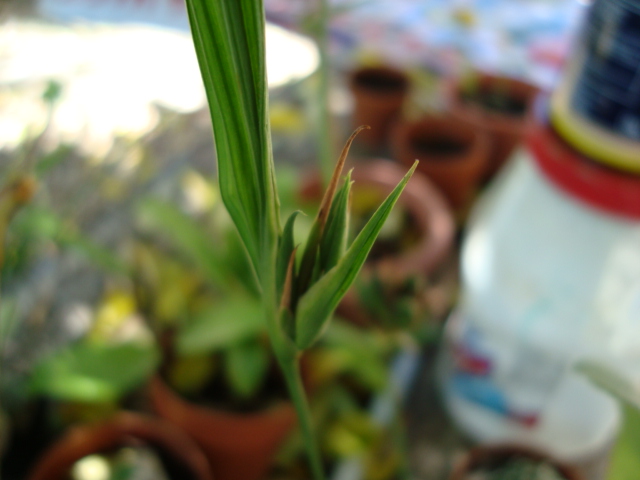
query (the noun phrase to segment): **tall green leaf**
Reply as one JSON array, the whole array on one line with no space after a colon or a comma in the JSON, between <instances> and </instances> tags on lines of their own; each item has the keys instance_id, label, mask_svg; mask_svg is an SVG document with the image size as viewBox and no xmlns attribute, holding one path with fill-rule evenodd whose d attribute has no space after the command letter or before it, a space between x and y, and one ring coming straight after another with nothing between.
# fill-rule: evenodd
<instances>
[{"instance_id":1,"label":"tall green leaf","mask_svg":"<svg viewBox=\"0 0 640 480\"><path fill-rule=\"evenodd\" d=\"M279 226L278 207L267 110L267 93L263 4L261 0L186 0L195 47L209 103L215 138L221 196L240 234L259 277L263 277L266 268L272 268Z\"/></svg>"},{"instance_id":2,"label":"tall green leaf","mask_svg":"<svg viewBox=\"0 0 640 480\"><path fill-rule=\"evenodd\" d=\"M322 332L339 302L353 282L364 263L369 252L381 228L414 171L417 165L417 161L403 179L376 211L335 267L318 280L300 299L296 313L296 344L301 351L312 345Z\"/></svg>"}]
</instances>

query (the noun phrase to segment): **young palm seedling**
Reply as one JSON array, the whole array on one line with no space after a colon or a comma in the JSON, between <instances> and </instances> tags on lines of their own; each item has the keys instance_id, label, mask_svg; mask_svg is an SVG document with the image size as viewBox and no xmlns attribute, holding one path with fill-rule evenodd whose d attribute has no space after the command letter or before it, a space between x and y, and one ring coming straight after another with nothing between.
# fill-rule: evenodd
<instances>
[{"instance_id":1,"label":"young palm seedling","mask_svg":"<svg viewBox=\"0 0 640 480\"><path fill-rule=\"evenodd\" d=\"M342 181L342 171L350 144L361 127L349 139L339 159L304 247L300 248L294 242L293 229L297 213L292 214L282 228L270 138L265 60L264 13L262 0L187 0L187 6L196 50L209 103L216 145L219 184L222 198L244 244L260 289L270 339L297 411L315 480L324 479L319 453L312 430L305 392L300 378L299 361L301 354L317 340L327 325L337 305L355 279L382 226L414 170L415 165L376 211L352 243L347 246L348 204L351 182L349 173Z\"/></svg>"}]
</instances>

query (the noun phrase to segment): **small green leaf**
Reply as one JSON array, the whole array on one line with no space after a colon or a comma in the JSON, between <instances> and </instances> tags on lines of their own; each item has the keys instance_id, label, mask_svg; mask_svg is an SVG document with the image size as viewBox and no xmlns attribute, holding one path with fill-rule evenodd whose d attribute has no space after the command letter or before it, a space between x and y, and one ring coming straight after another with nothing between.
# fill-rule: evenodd
<instances>
[{"instance_id":1,"label":"small green leaf","mask_svg":"<svg viewBox=\"0 0 640 480\"><path fill-rule=\"evenodd\" d=\"M353 182L351 180L351 172L349 172L342 187L337 193L331 208L320 245L319 260L321 272L326 272L335 266L343 255L346 249L348 239L349 205L350 189Z\"/></svg>"},{"instance_id":2,"label":"small green leaf","mask_svg":"<svg viewBox=\"0 0 640 480\"><path fill-rule=\"evenodd\" d=\"M337 265L322 277L300 298L296 314L296 344L301 351L308 348L317 340L329 321L334 310L353 282L364 263L369 252L377 236L385 221L417 166L417 161L402 180L376 211L354 241L344 256Z\"/></svg>"},{"instance_id":3,"label":"small green leaf","mask_svg":"<svg viewBox=\"0 0 640 480\"><path fill-rule=\"evenodd\" d=\"M225 285L228 277L224 269L224 260L216 254L217 250L214 246L212 240L202 228L191 218L174 205L168 202L149 198L142 201L138 206L138 213L143 226L152 229L166 239L193 263L207 278L211 282L218 285Z\"/></svg>"},{"instance_id":4,"label":"small green leaf","mask_svg":"<svg viewBox=\"0 0 640 480\"><path fill-rule=\"evenodd\" d=\"M155 346L128 343L113 345L78 343L43 360L36 368L32 376L30 386L32 393L47 395L55 398L73 401L114 401L137 386L155 370L159 363L159 353Z\"/></svg>"},{"instance_id":5,"label":"small green leaf","mask_svg":"<svg viewBox=\"0 0 640 480\"><path fill-rule=\"evenodd\" d=\"M238 345L232 346L229 350L225 359L225 369L226 377L234 391L242 398L249 398L256 394L258 390L264 382L265 376L269 367L270 356L266 347L258 341L250 341Z\"/></svg>"},{"instance_id":6,"label":"small green leaf","mask_svg":"<svg viewBox=\"0 0 640 480\"><path fill-rule=\"evenodd\" d=\"M259 301L249 296L237 295L217 302L192 321L188 322L178 333L177 342L177 350L179 354L191 355L206 353L225 348L230 345L243 342L250 338L255 337L265 330L265 319L263 309Z\"/></svg>"},{"instance_id":7,"label":"small green leaf","mask_svg":"<svg viewBox=\"0 0 640 480\"><path fill-rule=\"evenodd\" d=\"M300 211L296 211L291 214L286 223L282 234L279 240L277 259L276 274L277 298L281 298L283 293L283 288L289 266L291 255L295 248L294 241L294 232L295 220Z\"/></svg>"}]
</instances>

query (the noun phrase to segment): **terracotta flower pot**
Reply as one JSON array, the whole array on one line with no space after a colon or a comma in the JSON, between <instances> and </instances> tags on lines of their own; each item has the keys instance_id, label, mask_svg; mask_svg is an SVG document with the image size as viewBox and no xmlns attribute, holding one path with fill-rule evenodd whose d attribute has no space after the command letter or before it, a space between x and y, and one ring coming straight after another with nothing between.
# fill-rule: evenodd
<instances>
[{"instance_id":1,"label":"terracotta flower pot","mask_svg":"<svg viewBox=\"0 0 640 480\"><path fill-rule=\"evenodd\" d=\"M366 276L374 273L386 282L398 283L409 277L416 276L426 277L436 269L446 258L452 247L455 231L455 225L451 211L438 189L424 176L416 172L401 195L395 208L405 208L418 232L417 241L409 248L399 253L367 261L360 275ZM388 160L377 159L355 164L352 175L353 189L372 188L378 191L382 199L392 191L406 173L406 169ZM338 308L338 313L359 324L369 324L369 318L362 306L358 295L352 287L344 297ZM322 193L320 175L312 174L304 181L300 196L308 200L321 198Z\"/></svg>"},{"instance_id":2,"label":"terracotta flower pot","mask_svg":"<svg viewBox=\"0 0 640 480\"><path fill-rule=\"evenodd\" d=\"M448 116L427 116L414 121L407 121L397 124L392 135L392 154L396 160L407 166L411 166L416 159L420 160L418 170L432 181L443 193L452 207L457 211L468 206L478 187L486 168L490 145L488 137L469 124Z\"/></svg>"},{"instance_id":3,"label":"terracotta flower pot","mask_svg":"<svg viewBox=\"0 0 640 480\"><path fill-rule=\"evenodd\" d=\"M213 480L206 458L201 450L185 433L168 423L158 419L134 413L120 412L109 420L99 424L73 427L58 441L49 448L36 464L26 479L31 480L66 480L74 463L91 454L109 451L127 445L131 439L138 440L159 450L191 476L178 479L187 478L198 480Z\"/></svg>"},{"instance_id":4,"label":"terracotta flower pot","mask_svg":"<svg viewBox=\"0 0 640 480\"><path fill-rule=\"evenodd\" d=\"M258 480L264 477L271 465L274 455L296 424L296 414L292 404L284 401L262 412L247 414L237 414L193 404L181 398L170 389L158 375L151 380L149 387L150 400L154 409L158 414L184 431L199 444L209 461L216 480Z\"/></svg>"},{"instance_id":5,"label":"terracotta flower pot","mask_svg":"<svg viewBox=\"0 0 640 480\"><path fill-rule=\"evenodd\" d=\"M357 137L356 142L374 149L382 147L387 141L390 127L396 118L400 116L404 103L409 91L410 84L409 79L405 73L399 70L388 67L380 66L376 67L365 67L353 72L350 77L349 84L354 100L354 107L352 122L355 127L362 125L369 125L371 129L362 131Z\"/></svg>"},{"instance_id":6,"label":"terracotta flower pot","mask_svg":"<svg viewBox=\"0 0 640 480\"><path fill-rule=\"evenodd\" d=\"M585 480L584 476L572 467L556 460L541 452L529 448L516 445L504 444L506 445L485 445L476 447L470 450L455 466L448 480L468 480L470 474L479 468L483 468L498 466L508 460L515 457L523 457L535 461L544 461L553 466L562 477L567 480Z\"/></svg>"},{"instance_id":7,"label":"terracotta flower pot","mask_svg":"<svg viewBox=\"0 0 640 480\"><path fill-rule=\"evenodd\" d=\"M449 108L452 115L457 118L470 124L479 131L486 133L491 141L491 147L488 164L484 176L485 180L490 178L502 167L533 122L532 106L539 90L534 86L525 82L510 78L479 73L474 80L473 94L469 92L469 86L462 81L455 81L450 84L449 91ZM475 97L494 93L502 95L509 99L509 103L512 107L510 112L494 108L489 108Z\"/></svg>"}]
</instances>

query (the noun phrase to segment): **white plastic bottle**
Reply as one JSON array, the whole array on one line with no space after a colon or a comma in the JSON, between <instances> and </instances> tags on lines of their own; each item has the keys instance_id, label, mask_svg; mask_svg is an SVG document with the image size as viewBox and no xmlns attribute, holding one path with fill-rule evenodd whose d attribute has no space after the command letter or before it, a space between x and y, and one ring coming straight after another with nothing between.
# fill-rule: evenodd
<instances>
[{"instance_id":1,"label":"white plastic bottle","mask_svg":"<svg viewBox=\"0 0 640 480\"><path fill-rule=\"evenodd\" d=\"M632 366L619 375L640 375L640 329L640 177L605 168L575 152L546 125L538 126L494 185L477 206L469 224L462 250L462 294L459 306L448 321L440 371L445 400L457 425L479 442L514 441L541 449L569 462L584 464L594 460L614 442L621 418L619 404L574 369L576 363L593 358L615 359L610 364ZM589 478L603 478L601 470Z\"/></svg>"}]
</instances>

